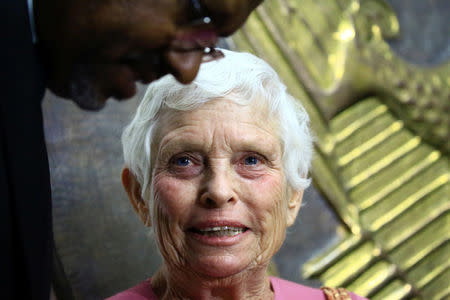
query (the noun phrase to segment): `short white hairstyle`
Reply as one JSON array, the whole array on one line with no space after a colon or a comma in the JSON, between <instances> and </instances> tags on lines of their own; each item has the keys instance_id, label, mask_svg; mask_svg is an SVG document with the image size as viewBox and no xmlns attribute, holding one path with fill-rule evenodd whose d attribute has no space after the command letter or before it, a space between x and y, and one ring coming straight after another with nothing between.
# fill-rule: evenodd
<instances>
[{"instance_id":1,"label":"short white hairstyle","mask_svg":"<svg viewBox=\"0 0 450 300\"><path fill-rule=\"evenodd\" d=\"M151 153L154 131L162 110L190 111L209 101L219 98L224 98L243 105L250 105L254 101L265 102L279 129L278 134L282 145L284 170L288 185L294 190L303 190L309 186L310 180L307 176L313 154L312 137L309 126L309 117L300 102L291 96L275 71L263 60L251 54L231 51L220 49L226 56L218 60L202 64L195 80L190 85L184 85L177 82L172 75L168 75L150 84L131 122L124 130L122 137L122 141L125 164L135 176L141 186L141 193L144 200L152 201L151 188L153 165L152 167Z\"/></svg>"}]
</instances>

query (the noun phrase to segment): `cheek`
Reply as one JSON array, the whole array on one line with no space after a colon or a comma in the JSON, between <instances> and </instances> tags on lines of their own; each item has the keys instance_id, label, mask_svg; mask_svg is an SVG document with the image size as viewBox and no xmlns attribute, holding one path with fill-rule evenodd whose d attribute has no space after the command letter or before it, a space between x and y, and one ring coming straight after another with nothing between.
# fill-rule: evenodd
<instances>
[{"instance_id":1,"label":"cheek","mask_svg":"<svg viewBox=\"0 0 450 300\"><path fill-rule=\"evenodd\" d=\"M260 180L254 182L247 187L249 187L248 192L251 193L251 209L254 213L254 216L257 224L260 237L260 248L261 254L260 259L263 261L269 260L278 250L281 246L285 238L286 224L287 203L285 203L284 186L283 178L276 176L266 176Z\"/></svg>"},{"instance_id":2,"label":"cheek","mask_svg":"<svg viewBox=\"0 0 450 300\"><path fill-rule=\"evenodd\" d=\"M196 196L196 190L195 185L187 181L181 181L169 176L160 176L156 175L154 179L153 186L154 204L158 206L162 213L172 220L180 219L185 214L189 211L189 207L195 202Z\"/></svg>"},{"instance_id":3,"label":"cheek","mask_svg":"<svg viewBox=\"0 0 450 300\"><path fill-rule=\"evenodd\" d=\"M272 214L275 207L283 202L283 181L281 176L273 176L265 175L267 176L262 176L256 180L250 180L247 186L246 194L251 196L251 202L254 207L256 212L266 214Z\"/></svg>"},{"instance_id":4,"label":"cheek","mask_svg":"<svg viewBox=\"0 0 450 300\"><path fill-rule=\"evenodd\" d=\"M183 225L188 218L192 207L191 203L195 203L195 189L193 185L186 182L181 182L169 176L161 176L155 175L153 183L153 216L156 234L158 238L159 248L166 263L176 268L179 268L185 265L185 253L183 240Z\"/></svg>"}]
</instances>

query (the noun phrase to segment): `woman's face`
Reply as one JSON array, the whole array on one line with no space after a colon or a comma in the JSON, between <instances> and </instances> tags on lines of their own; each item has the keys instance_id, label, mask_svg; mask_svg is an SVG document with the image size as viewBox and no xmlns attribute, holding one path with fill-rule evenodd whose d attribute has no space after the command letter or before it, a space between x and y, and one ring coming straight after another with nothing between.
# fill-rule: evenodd
<instances>
[{"instance_id":1,"label":"woman's face","mask_svg":"<svg viewBox=\"0 0 450 300\"><path fill-rule=\"evenodd\" d=\"M191 112L171 111L164 112L155 134L154 145L153 195L154 199L153 215L161 251L167 264L178 270L189 270L200 276L213 277L224 277L237 274L258 267L264 267L283 242L288 221L294 219L297 211L288 204L290 199L301 198L301 194L288 192L282 164L282 148L275 121L270 117L267 107L243 106L228 100L214 100Z\"/></svg>"}]
</instances>

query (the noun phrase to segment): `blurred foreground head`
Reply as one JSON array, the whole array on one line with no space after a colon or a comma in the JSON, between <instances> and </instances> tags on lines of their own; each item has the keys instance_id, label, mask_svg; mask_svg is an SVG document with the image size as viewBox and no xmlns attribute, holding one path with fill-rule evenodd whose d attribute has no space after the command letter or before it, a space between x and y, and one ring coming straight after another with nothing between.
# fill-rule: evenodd
<instances>
[{"instance_id":1,"label":"blurred foreground head","mask_svg":"<svg viewBox=\"0 0 450 300\"><path fill-rule=\"evenodd\" d=\"M189 83L194 79L204 58L205 48L214 46L219 36L228 36L239 28L261 0L146 0L124 1L96 0L35 0L35 15L39 46L43 56L48 76L48 87L57 95L71 99L84 109L96 110L102 108L109 97L124 99L133 96L136 91L135 81L148 83L169 73L182 83Z\"/></svg>"}]
</instances>

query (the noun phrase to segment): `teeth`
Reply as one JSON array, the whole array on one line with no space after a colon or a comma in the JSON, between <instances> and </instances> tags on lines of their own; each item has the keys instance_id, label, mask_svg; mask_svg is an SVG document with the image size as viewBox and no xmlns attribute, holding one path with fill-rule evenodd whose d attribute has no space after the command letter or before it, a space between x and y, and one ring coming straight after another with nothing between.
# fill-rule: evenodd
<instances>
[{"instance_id":1,"label":"teeth","mask_svg":"<svg viewBox=\"0 0 450 300\"><path fill-rule=\"evenodd\" d=\"M244 232L245 228L226 226L223 226L219 227L215 227L199 229L199 233L209 236L233 236L238 234Z\"/></svg>"},{"instance_id":2,"label":"teeth","mask_svg":"<svg viewBox=\"0 0 450 300\"><path fill-rule=\"evenodd\" d=\"M243 228L237 227L225 226L221 226L223 227L215 227L199 229L202 232L212 232L216 231L231 230L237 231L241 230L242 232Z\"/></svg>"}]
</instances>

